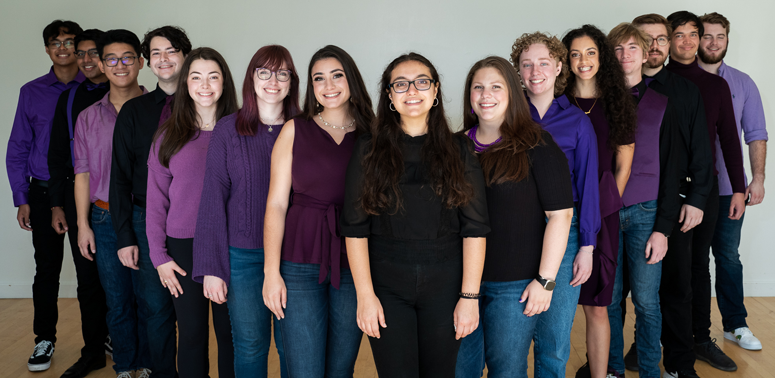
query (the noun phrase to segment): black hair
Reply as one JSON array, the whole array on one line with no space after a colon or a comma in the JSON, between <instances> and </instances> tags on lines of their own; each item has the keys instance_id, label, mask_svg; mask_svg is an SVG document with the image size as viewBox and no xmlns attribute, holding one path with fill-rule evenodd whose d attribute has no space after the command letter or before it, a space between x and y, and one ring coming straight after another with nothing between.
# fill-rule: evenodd
<instances>
[{"instance_id":1,"label":"black hair","mask_svg":"<svg viewBox=\"0 0 775 378\"><path fill-rule=\"evenodd\" d=\"M704 33L704 26L699 17L693 13L686 11L677 11L668 16L667 19L671 24L671 26L674 32L679 26L685 25L690 22L694 23L698 30L698 36L701 37Z\"/></svg>"},{"instance_id":2,"label":"black hair","mask_svg":"<svg viewBox=\"0 0 775 378\"><path fill-rule=\"evenodd\" d=\"M131 45L139 57L140 53L140 41L136 34L130 31L123 29L114 29L106 32L96 41L96 45L100 59L103 59L103 51L105 46L115 43L125 43Z\"/></svg>"},{"instance_id":3,"label":"black hair","mask_svg":"<svg viewBox=\"0 0 775 378\"><path fill-rule=\"evenodd\" d=\"M77 35L74 40L76 51L80 43L84 41L93 41L96 46L97 41L106 33L104 31L97 29L88 29Z\"/></svg>"},{"instance_id":4,"label":"black hair","mask_svg":"<svg viewBox=\"0 0 775 378\"><path fill-rule=\"evenodd\" d=\"M55 38L64 33L67 34L71 34L78 35L83 32L82 28L74 21L64 20L55 20L45 27L42 33L42 35L44 42L44 46L48 46L50 40Z\"/></svg>"},{"instance_id":5,"label":"black hair","mask_svg":"<svg viewBox=\"0 0 775 378\"><path fill-rule=\"evenodd\" d=\"M145 34L141 45L142 53L146 60L149 67L151 63L150 49L151 40L155 37L162 37L167 39L171 44L173 48L184 55L188 55L192 49L191 43L187 36L185 30L177 26L168 26L170 25L157 28L150 31Z\"/></svg>"}]
</instances>

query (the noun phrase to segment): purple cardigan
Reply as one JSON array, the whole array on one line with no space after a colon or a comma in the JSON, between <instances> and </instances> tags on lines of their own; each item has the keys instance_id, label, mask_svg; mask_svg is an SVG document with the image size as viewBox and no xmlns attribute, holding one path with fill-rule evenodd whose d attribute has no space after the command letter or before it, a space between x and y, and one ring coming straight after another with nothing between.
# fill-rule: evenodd
<instances>
[{"instance_id":1,"label":"purple cardigan","mask_svg":"<svg viewBox=\"0 0 775 378\"><path fill-rule=\"evenodd\" d=\"M204 184L198 214L193 247L193 279L201 283L206 274L222 278L228 286L230 279L229 246L245 249L263 249L263 228L269 185L271 152L281 127L273 125L271 133L265 125L259 124L258 131L255 136L240 136L236 130L236 113L221 119L215 126L208 150Z\"/></svg>"}]
</instances>

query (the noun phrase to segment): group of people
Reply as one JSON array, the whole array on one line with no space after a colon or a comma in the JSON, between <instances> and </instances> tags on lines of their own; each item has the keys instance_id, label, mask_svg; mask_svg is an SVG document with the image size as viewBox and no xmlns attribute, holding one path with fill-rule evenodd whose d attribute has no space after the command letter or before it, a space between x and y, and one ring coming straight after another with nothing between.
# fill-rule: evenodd
<instances>
[{"instance_id":1,"label":"group of people","mask_svg":"<svg viewBox=\"0 0 775 378\"><path fill-rule=\"evenodd\" d=\"M84 30L72 21L54 21L42 31L53 66L49 73L23 86L7 152L7 167L20 227L32 233L37 268L33 287L35 347L27 365L31 371L48 370L56 342L57 298L65 232L69 237L76 268L84 343L80 358L62 377L81 377L106 366L105 353L111 353L117 377L208 377L210 311L217 341L219 377L266 376L271 339L277 345L282 377L352 377L363 334L367 334L380 377L482 377L527 377L530 344L534 343L535 377L565 377L576 305L585 309L588 360L576 377L623 377L626 369L639 371L641 377L696 377L695 358L727 372L737 368L710 337L710 248L716 260L716 290L726 338L749 350L762 348L747 326L738 249L745 206L762 202L767 135L759 92L750 77L724 63L730 22L717 12L698 17L684 10L666 17L648 13L605 33L591 24L570 31L561 38L539 32L522 34L513 44L509 60L493 55L475 63L465 78L462 131L454 132L446 117L442 83L434 64L418 53L402 54L387 65L381 77L376 111L355 61L345 50L329 44L313 54L308 66L304 95L291 53L279 44L260 47L249 62L242 86L242 108L227 61L212 47L193 48L183 29L168 25L147 32L142 41L130 30ZM623 337L624 300L631 291L636 315L636 341L625 357ZM146 63L159 81L152 92L138 84L137 75ZM745 178L741 140L743 133L751 156L752 182Z\"/></svg>"}]
</instances>

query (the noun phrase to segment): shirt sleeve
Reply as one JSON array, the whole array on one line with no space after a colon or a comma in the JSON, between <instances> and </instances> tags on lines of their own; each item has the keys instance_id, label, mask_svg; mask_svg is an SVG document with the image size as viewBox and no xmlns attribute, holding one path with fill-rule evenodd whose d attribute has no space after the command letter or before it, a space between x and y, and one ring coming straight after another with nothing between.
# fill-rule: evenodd
<instances>
[{"instance_id":1,"label":"shirt sleeve","mask_svg":"<svg viewBox=\"0 0 775 378\"><path fill-rule=\"evenodd\" d=\"M766 129L765 117L761 97L757 86L751 78L747 77L745 84L746 91L745 96L746 96L742 114L741 124L744 135L745 143L749 144L754 141L759 140L768 141L768 135Z\"/></svg>"},{"instance_id":2,"label":"shirt sleeve","mask_svg":"<svg viewBox=\"0 0 775 378\"><path fill-rule=\"evenodd\" d=\"M593 125L587 116L580 118L578 129L578 138L574 154L574 175L576 180L575 185L579 199L579 246L596 246L597 235L600 230L601 224L598 173L598 158L596 136Z\"/></svg>"},{"instance_id":3,"label":"shirt sleeve","mask_svg":"<svg viewBox=\"0 0 775 378\"><path fill-rule=\"evenodd\" d=\"M533 148L530 154L530 174L535 180L539 202L544 211L553 211L571 208L574 206L573 199L572 185L567 157L553 139L549 133L544 132L543 137L543 143Z\"/></svg>"},{"instance_id":4,"label":"shirt sleeve","mask_svg":"<svg viewBox=\"0 0 775 378\"><path fill-rule=\"evenodd\" d=\"M720 106L719 119L716 128L727 171L729 175L731 185L734 193L745 193L746 186L741 145L737 128L730 89L726 81L722 78L718 76L720 89L718 95L721 99Z\"/></svg>"},{"instance_id":5,"label":"shirt sleeve","mask_svg":"<svg viewBox=\"0 0 775 378\"><path fill-rule=\"evenodd\" d=\"M166 242L166 222L170 206L169 191L172 180L172 175L169 168L162 166L158 158L159 145L161 138L152 145L148 160L148 171L146 213L146 230L149 246L151 260L155 268L163 264L173 260L167 253Z\"/></svg>"},{"instance_id":6,"label":"shirt sleeve","mask_svg":"<svg viewBox=\"0 0 775 378\"><path fill-rule=\"evenodd\" d=\"M691 190L686 195L685 203L699 209L704 210L706 202L713 185L713 158L708 131L704 105L699 89L692 84L686 83L691 85L683 95L687 120L685 138L688 143L688 172L691 179Z\"/></svg>"},{"instance_id":7,"label":"shirt sleeve","mask_svg":"<svg viewBox=\"0 0 775 378\"><path fill-rule=\"evenodd\" d=\"M67 178L71 176L73 172L72 168L67 163L71 161L70 148L69 124L67 116L67 104L70 91L75 91L77 87L64 91L60 96L57 103L52 123L47 161L50 176L49 183L49 189L50 207L65 207L65 191L67 183Z\"/></svg>"},{"instance_id":8,"label":"shirt sleeve","mask_svg":"<svg viewBox=\"0 0 775 378\"><path fill-rule=\"evenodd\" d=\"M362 194L363 172L362 162L366 153L366 149L370 148L371 135L363 135L357 139L354 145L353 150L347 169L345 179L345 194L342 212L340 218L340 231L342 236L354 238L364 238L370 236L371 216L367 214L361 205L360 198Z\"/></svg>"},{"instance_id":9,"label":"shirt sleeve","mask_svg":"<svg viewBox=\"0 0 775 378\"><path fill-rule=\"evenodd\" d=\"M669 237L678 220L683 200L680 196L680 185L685 182L688 172L687 168L688 154L681 137L679 119L669 101L660 128L659 148L660 166L660 178L657 199L657 211L653 232L659 232Z\"/></svg>"},{"instance_id":10,"label":"shirt sleeve","mask_svg":"<svg viewBox=\"0 0 775 378\"><path fill-rule=\"evenodd\" d=\"M89 118L89 108L79 114L75 127L73 159L74 173L76 174L85 173L90 171L89 164L89 158L88 154L89 150L87 134L88 134Z\"/></svg>"},{"instance_id":11,"label":"shirt sleeve","mask_svg":"<svg viewBox=\"0 0 775 378\"><path fill-rule=\"evenodd\" d=\"M134 136L134 110L126 104L117 116L113 137L112 160L111 165L109 191L109 199L112 222L117 236L117 249L138 244L132 225L133 210L132 195L132 186L134 155L132 148Z\"/></svg>"},{"instance_id":12,"label":"shirt sleeve","mask_svg":"<svg viewBox=\"0 0 775 378\"><path fill-rule=\"evenodd\" d=\"M474 154L472 146L473 142L462 134L456 134L455 136L460 144L461 152L464 164L465 174L465 179L473 187L473 196L470 201L459 209L460 236L465 238L470 237L485 237L491 230L489 223L489 219L485 188L484 174L478 159Z\"/></svg>"},{"instance_id":13,"label":"shirt sleeve","mask_svg":"<svg viewBox=\"0 0 775 378\"><path fill-rule=\"evenodd\" d=\"M6 163L7 172L13 196L14 207L18 207L22 205L28 204L29 177L27 173L28 171L28 160L32 146L34 135L26 110L28 109L27 98L27 94L24 86L20 92L17 108L7 148Z\"/></svg>"}]
</instances>

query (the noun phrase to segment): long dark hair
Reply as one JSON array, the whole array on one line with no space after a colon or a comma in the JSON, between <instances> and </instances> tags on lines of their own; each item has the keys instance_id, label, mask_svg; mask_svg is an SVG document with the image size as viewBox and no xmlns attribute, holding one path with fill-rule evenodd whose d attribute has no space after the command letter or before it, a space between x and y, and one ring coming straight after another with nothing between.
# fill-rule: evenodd
<instances>
[{"instance_id":1,"label":"long dark hair","mask_svg":"<svg viewBox=\"0 0 775 378\"><path fill-rule=\"evenodd\" d=\"M392 61L383 72L380 84L380 96L370 149L363 158L364 183L361 201L362 207L369 214L376 215L386 211L394 214L403 208L399 181L404 172L404 164L401 148L405 134L401 127L400 113L390 110L389 86L393 70L400 64L409 61L416 61L428 67L432 79L439 83L439 75L432 63L420 54L410 53L400 56ZM440 84L437 93L438 105L431 108L427 119L428 135L422 147L422 161L432 189L436 195L441 197L447 208L459 207L468 203L473 197L473 187L464 177L464 167L459 146L455 141L444 112L444 100Z\"/></svg>"},{"instance_id":2,"label":"long dark hair","mask_svg":"<svg viewBox=\"0 0 775 378\"><path fill-rule=\"evenodd\" d=\"M312 70L315 63L323 59L332 58L340 62L343 68L348 84L350 94L349 115L355 120L356 132L356 136L369 131L369 128L373 121L374 117L372 106L372 102L358 68L351 56L345 51L339 47L334 45L327 45L316 52L311 58L308 69L306 94L304 104L300 116L310 121L315 115L323 111L323 107L319 105L315 96L313 85Z\"/></svg>"},{"instance_id":3,"label":"long dark hair","mask_svg":"<svg viewBox=\"0 0 775 378\"><path fill-rule=\"evenodd\" d=\"M495 56L490 56L475 63L469 71L465 83L463 133L469 130L479 123L478 117L472 110L470 99L472 82L476 73L481 69L490 67L496 69L503 78L508 92L508 104L503 122L500 126L501 141L490 147L478 156L488 185L499 184L509 181L521 181L529 174L530 162L526 151L543 142L542 129L531 117L529 106L522 90L519 76L513 66L506 59Z\"/></svg>"},{"instance_id":4,"label":"long dark hair","mask_svg":"<svg viewBox=\"0 0 775 378\"><path fill-rule=\"evenodd\" d=\"M291 77L288 95L283 100L283 118L288 121L299 112L299 78L290 53L285 47L278 45L269 45L260 48L253 56L248 66L242 89L243 107L238 111L236 119L236 129L239 135L248 136L255 135L261 122L254 85L255 69L263 67L277 72L285 63L287 70L291 71Z\"/></svg>"},{"instance_id":5,"label":"long dark hair","mask_svg":"<svg viewBox=\"0 0 775 378\"><path fill-rule=\"evenodd\" d=\"M637 125L637 116L635 104L626 86L626 80L622 67L615 55L614 50L604 33L595 26L587 24L572 30L563 37L562 41L568 50L575 39L585 36L591 38L598 48L599 69L596 75L596 91L601 101L610 130L609 134L608 147L615 152L618 146L632 143ZM574 96L576 75L571 72L565 91L565 95Z\"/></svg>"},{"instance_id":6,"label":"long dark hair","mask_svg":"<svg viewBox=\"0 0 775 378\"><path fill-rule=\"evenodd\" d=\"M187 80L192 62L199 59L214 61L218 64L222 72L223 82L223 89L222 94L217 103L216 114L216 121L227 115L235 112L238 108L237 96L231 73L225 60L216 50L206 47L202 47L191 51L183 63L177 85L170 118L159 127L154 137L155 143L160 143L158 158L163 167L169 167L169 160L187 143L199 135L200 130L198 126L199 116L196 110L194 102L188 91Z\"/></svg>"}]
</instances>

